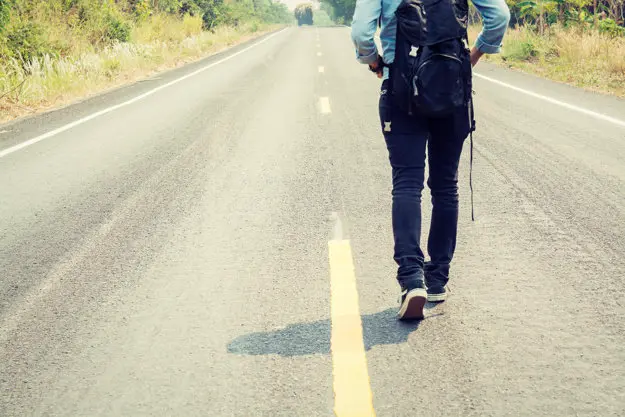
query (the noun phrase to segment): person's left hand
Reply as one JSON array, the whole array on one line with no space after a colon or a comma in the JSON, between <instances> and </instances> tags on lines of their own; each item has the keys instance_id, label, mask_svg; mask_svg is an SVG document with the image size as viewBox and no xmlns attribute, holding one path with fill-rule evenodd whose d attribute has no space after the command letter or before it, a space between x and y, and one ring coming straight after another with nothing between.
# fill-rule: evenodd
<instances>
[{"instance_id":1,"label":"person's left hand","mask_svg":"<svg viewBox=\"0 0 625 417\"><path fill-rule=\"evenodd\" d=\"M383 76L383 69L384 67L383 62L381 56L378 56L377 60L373 63L369 64L369 68L372 72L376 73L377 77L381 79Z\"/></svg>"},{"instance_id":2,"label":"person's left hand","mask_svg":"<svg viewBox=\"0 0 625 417\"><path fill-rule=\"evenodd\" d=\"M475 47L474 46L471 50L470 55L470 59L472 67L476 67L474 66L479 62L480 58L484 55L484 53L480 51Z\"/></svg>"}]
</instances>

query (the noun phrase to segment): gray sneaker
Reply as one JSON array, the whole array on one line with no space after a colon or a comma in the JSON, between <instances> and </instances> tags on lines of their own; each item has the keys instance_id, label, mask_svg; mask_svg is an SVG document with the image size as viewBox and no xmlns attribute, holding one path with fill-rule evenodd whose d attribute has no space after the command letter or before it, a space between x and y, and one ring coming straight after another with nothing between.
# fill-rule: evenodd
<instances>
[{"instance_id":1,"label":"gray sneaker","mask_svg":"<svg viewBox=\"0 0 625 417\"><path fill-rule=\"evenodd\" d=\"M439 285L433 285L427 287L427 302L444 302L447 298L447 287Z\"/></svg>"}]
</instances>

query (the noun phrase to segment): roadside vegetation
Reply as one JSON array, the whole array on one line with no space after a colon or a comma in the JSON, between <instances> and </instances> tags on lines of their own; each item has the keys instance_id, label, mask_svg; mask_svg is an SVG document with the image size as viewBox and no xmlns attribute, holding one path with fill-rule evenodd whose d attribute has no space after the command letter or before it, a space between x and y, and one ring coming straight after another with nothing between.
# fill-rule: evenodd
<instances>
[{"instance_id":1,"label":"roadside vegetation","mask_svg":"<svg viewBox=\"0 0 625 417\"><path fill-rule=\"evenodd\" d=\"M512 1L508 0L511 12L511 28L506 35L502 53L498 55L488 56L487 60L555 80L590 89L614 94L625 97L625 0L586 0ZM473 25L470 38L475 39L480 29L479 25ZM474 9L471 16L474 23L480 19L478 15Z\"/></svg>"},{"instance_id":2,"label":"roadside vegetation","mask_svg":"<svg viewBox=\"0 0 625 417\"><path fill-rule=\"evenodd\" d=\"M281 25L293 23L293 16L284 4L270 0L0 0L0 120L6 120L50 107L111 87L144 77L155 71L173 67L194 60Z\"/></svg>"},{"instance_id":3,"label":"roadside vegetation","mask_svg":"<svg viewBox=\"0 0 625 417\"><path fill-rule=\"evenodd\" d=\"M331 18L328 14L327 11L320 9L322 10L316 10L314 13L314 25L317 26L334 26L336 22L333 22Z\"/></svg>"},{"instance_id":4,"label":"roadside vegetation","mask_svg":"<svg viewBox=\"0 0 625 417\"><path fill-rule=\"evenodd\" d=\"M485 60L576 86L625 97L625 37L614 37L596 30L558 25L549 27L542 36L531 27L523 26L509 30L504 41L502 53L498 55L487 56ZM472 27L473 40L477 35L480 27Z\"/></svg>"}]
</instances>

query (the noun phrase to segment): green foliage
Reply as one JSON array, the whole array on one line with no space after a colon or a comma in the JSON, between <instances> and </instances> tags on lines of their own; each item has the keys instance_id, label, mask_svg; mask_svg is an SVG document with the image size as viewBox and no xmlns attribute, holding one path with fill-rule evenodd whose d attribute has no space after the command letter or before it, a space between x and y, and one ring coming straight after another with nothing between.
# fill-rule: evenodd
<instances>
[{"instance_id":1,"label":"green foliage","mask_svg":"<svg viewBox=\"0 0 625 417\"><path fill-rule=\"evenodd\" d=\"M5 40L6 44L6 52L9 56L25 62L29 62L35 57L44 55L52 52L50 46L46 40L42 27L35 23L31 22L20 22L7 30L7 35Z\"/></svg>"},{"instance_id":2,"label":"green foliage","mask_svg":"<svg viewBox=\"0 0 625 417\"><path fill-rule=\"evenodd\" d=\"M326 2L322 2L320 5L320 12L325 13L328 17L333 23L336 21L336 18L333 6Z\"/></svg>"},{"instance_id":3,"label":"green foliage","mask_svg":"<svg viewBox=\"0 0 625 417\"><path fill-rule=\"evenodd\" d=\"M11 4L10 0L0 0L0 35L4 30L6 26L7 26L10 20L11 12Z\"/></svg>"},{"instance_id":4,"label":"green foliage","mask_svg":"<svg viewBox=\"0 0 625 417\"><path fill-rule=\"evenodd\" d=\"M110 14L107 18L106 28L104 33L104 37L111 41L128 42L130 39L131 27L129 23L123 21L119 18Z\"/></svg>"},{"instance_id":5,"label":"green foliage","mask_svg":"<svg viewBox=\"0 0 625 417\"><path fill-rule=\"evenodd\" d=\"M538 34L528 26L523 26L509 32L504 39L504 47L501 54L501 59L508 62L517 61L534 62L556 58L562 52L549 36L542 36ZM560 31L565 28L559 28Z\"/></svg>"},{"instance_id":6,"label":"green foliage","mask_svg":"<svg viewBox=\"0 0 625 417\"><path fill-rule=\"evenodd\" d=\"M530 38L526 38L518 42L512 43L505 48L501 57L505 60L520 61L528 61L538 56L539 50L536 43L534 39Z\"/></svg>"},{"instance_id":7,"label":"green foliage","mask_svg":"<svg viewBox=\"0 0 625 417\"><path fill-rule=\"evenodd\" d=\"M533 1L524 1L517 4L517 8L521 17L527 17L529 16L534 17L538 16L539 10L540 12L539 4Z\"/></svg>"},{"instance_id":8,"label":"green foliage","mask_svg":"<svg viewBox=\"0 0 625 417\"><path fill-rule=\"evenodd\" d=\"M334 23L326 11L327 10L320 10L315 13L314 24L316 26L332 26Z\"/></svg>"},{"instance_id":9,"label":"green foliage","mask_svg":"<svg viewBox=\"0 0 625 417\"><path fill-rule=\"evenodd\" d=\"M181 0L157 0L153 2L155 10L159 12L171 13L172 14L176 13L180 10L181 4Z\"/></svg>"},{"instance_id":10,"label":"green foliage","mask_svg":"<svg viewBox=\"0 0 625 417\"><path fill-rule=\"evenodd\" d=\"M149 26L152 21L172 22L173 19L181 22L189 16L200 18L204 29L214 31L220 26L236 26L248 24L259 29L263 23L276 24L291 23L293 18L286 5L276 0L4 0L0 0L0 59L16 58L27 62L34 58L49 54L66 56L77 50L83 51L90 48L98 50L119 42L130 42L134 32L140 27Z\"/></svg>"},{"instance_id":11,"label":"green foliage","mask_svg":"<svg viewBox=\"0 0 625 417\"><path fill-rule=\"evenodd\" d=\"M144 20L148 19L151 14L152 11L149 0L138 0L134 5L134 12L138 20Z\"/></svg>"},{"instance_id":12,"label":"green foliage","mask_svg":"<svg viewBox=\"0 0 625 417\"><path fill-rule=\"evenodd\" d=\"M327 11L331 18L340 24L350 24L352 20L354 11L356 6L356 0L321 0L323 4L327 4Z\"/></svg>"},{"instance_id":13,"label":"green foliage","mask_svg":"<svg viewBox=\"0 0 625 417\"><path fill-rule=\"evenodd\" d=\"M600 20L599 27L600 32L607 34L613 37L625 36L625 27L620 26L616 24L615 20L607 18L609 19Z\"/></svg>"},{"instance_id":14,"label":"green foliage","mask_svg":"<svg viewBox=\"0 0 625 417\"><path fill-rule=\"evenodd\" d=\"M201 15L205 4L208 1L202 0L180 0L180 6L178 12L181 16L182 15L188 14L192 16Z\"/></svg>"},{"instance_id":15,"label":"green foliage","mask_svg":"<svg viewBox=\"0 0 625 417\"><path fill-rule=\"evenodd\" d=\"M202 19L204 28L209 30L225 21L227 16L227 11L225 8L222 0L212 0L205 3L203 10Z\"/></svg>"},{"instance_id":16,"label":"green foliage","mask_svg":"<svg viewBox=\"0 0 625 417\"><path fill-rule=\"evenodd\" d=\"M286 5L278 1L264 0L245 0L231 1L227 3L222 0L194 0L202 17L205 29L210 30L222 25L226 25L237 26L244 22L263 22L271 24L290 23L291 16Z\"/></svg>"},{"instance_id":17,"label":"green foliage","mask_svg":"<svg viewBox=\"0 0 625 417\"><path fill-rule=\"evenodd\" d=\"M512 16L512 24L533 25L541 35L552 25L556 24L566 26L581 26L587 28L595 28L602 32L621 37L624 33L620 30L625 24L625 0L506 0L510 8Z\"/></svg>"},{"instance_id":18,"label":"green foliage","mask_svg":"<svg viewBox=\"0 0 625 417\"><path fill-rule=\"evenodd\" d=\"M286 23L290 23L292 20L292 16L288 8L284 3L277 1L269 1L264 4L261 13L262 19L268 23L275 24Z\"/></svg>"}]
</instances>

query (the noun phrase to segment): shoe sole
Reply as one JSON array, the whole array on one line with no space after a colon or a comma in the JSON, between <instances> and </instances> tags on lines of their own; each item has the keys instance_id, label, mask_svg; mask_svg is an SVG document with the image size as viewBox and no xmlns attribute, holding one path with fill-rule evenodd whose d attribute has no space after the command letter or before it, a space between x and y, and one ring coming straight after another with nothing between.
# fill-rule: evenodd
<instances>
[{"instance_id":1,"label":"shoe sole","mask_svg":"<svg viewBox=\"0 0 625 417\"><path fill-rule=\"evenodd\" d=\"M440 294L428 294L427 297L427 301L430 302L442 302L446 300L447 298L447 293L442 293Z\"/></svg>"},{"instance_id":2,"label":"shoe sole","mask_svg":"<svg viewBox=\"0 0 625 417\"><path fill-rule=\"evenodd\" d=\"M413 289L407 294L405 299L401 306L398 316L400 320L406 320L423 319L424 317L423 309L427 300L427 294L425 289Z\"/></svg>"}]
</instances>

